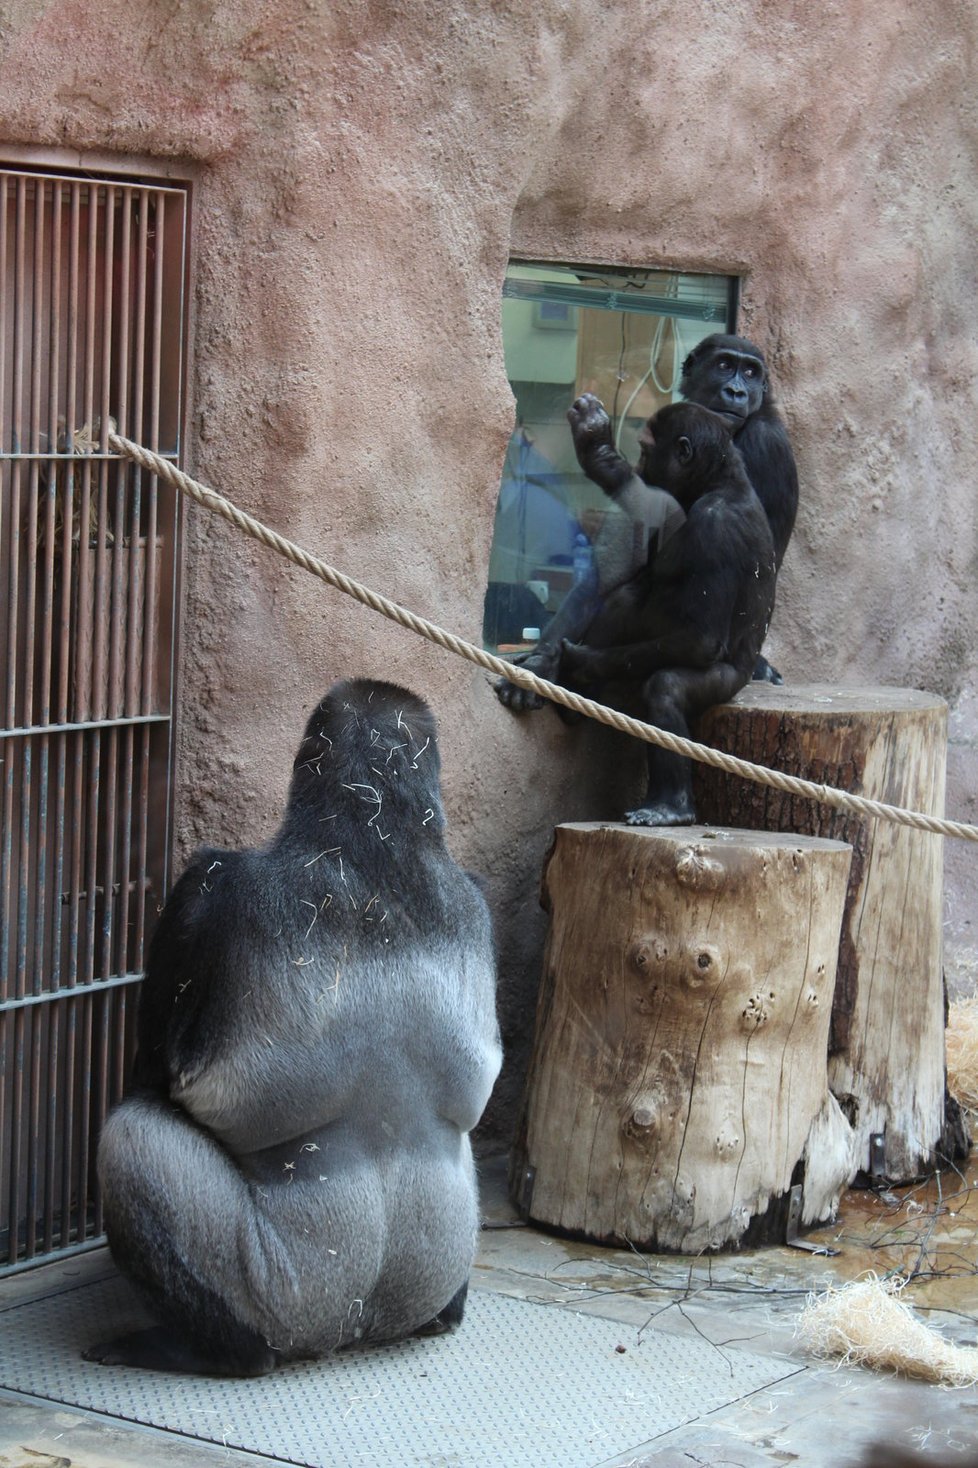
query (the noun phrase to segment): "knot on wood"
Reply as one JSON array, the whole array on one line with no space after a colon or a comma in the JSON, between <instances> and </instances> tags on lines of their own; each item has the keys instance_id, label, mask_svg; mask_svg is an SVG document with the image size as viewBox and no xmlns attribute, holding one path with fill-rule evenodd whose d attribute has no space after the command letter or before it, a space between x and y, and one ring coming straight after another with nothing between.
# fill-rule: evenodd
<instances>
[{"instance_id":1,"label":"knot on wood","mask_svg":"<svg viewBox=\"0 0 978 1468\"><path fill-rule=\"evenodd\" d=\"M721 957L717 948L713 945L705 943L691 945L684 973L685 981L689 987L696 988L705 982L714 980L721 973Z\"/></svg>"},{"instance_id":2,"label":"knot on wood","mask_svg":"<svg viewBox=\"0 0 978 1468\"><path fill-rule=\"evenodd\" d=\"M739 1135L729 1124L725 1124L719 1131L714 1140L714 1147L717 1157L722 1161L727 1159L741 1150L742 1143Z\"/></svg>"},{"instance_id":3,"label":"knot on wood","mask_svg":"<svg viewBox=\"0 0 978 1468\"><path fill-rule=\"evenodd\" d=\"M742 1027L749 1031L756 1031L769 1021L776 996L773 990L766 993L756 992L749 997L742 1012L741 1019Z\"/></svg>"},{"instance_id":4,"label":"knot on wood","mask_svg":"<svg viewBox=\"0 0 978 1468\"><path fill-rule=\"evenodd\" d=\"M676 857L675 866L676 878L680 885L693 889L709 891L717 890L722 884L724 877L724 868L721 863L706 855L705 849L701 846L681 848Z\"/></svg>"},{"instance_id":5,"label":"knot on wood","mask_svg":"<svg viewBox=\"0 0 978 1468\"><path fill-rule=\"evenodd\" d=\"M666 961L669 955L668 946L660 940L651 939L636 942L630 950L628 956L632 967L639 976L646 978L651 976L656 969Z\"/></svg>"},{"instance_id":6,"label":"knot on wood","mask_svg":"<svg viewBox=\"0 0 978 1468\"><path fill-rule=\"evenodd\" d=\"M667 1104L664 1096L654 1091L635 1098L621 1120L621 1129L625 1135L637 1141L644 1142L653 1142L661 1135L664 1125L673 1119L672 1114L666 1116L665 1109Z\"/></svg>"}]
</instances>

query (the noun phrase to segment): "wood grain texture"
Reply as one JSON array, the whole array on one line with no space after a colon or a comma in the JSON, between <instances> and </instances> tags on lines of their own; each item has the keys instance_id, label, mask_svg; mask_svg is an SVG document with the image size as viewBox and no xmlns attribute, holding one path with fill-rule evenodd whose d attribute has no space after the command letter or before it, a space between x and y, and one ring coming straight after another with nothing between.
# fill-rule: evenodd
<instances>
[{"instance_id":1,"label":"wood grain texture","mask_svg":"<svg viewBox=\"0 0 978 1468\"><path fill-rule=\"evenodd\" d=\"M582 823L559 826L544 876L544 900L551 917L533 1053L512 1173L514 1194L527 1217L591 1239L687 1252L783 1237L787 1195L793 1182L803 1181L803 1221L829 1219L855 1169L851 1130L828 1090L826 1057L835 969L850 853L841 842L697 827L663 829Z\"/></svg>"},{"instance_id":2,"label":"wood grain texture","mask_svg":"<svg viewBox=\"0 0 978 1468\"><path fill-rule=\"evenodd\" d=\"M958 1119L946 1117L942 927L943 915L943 840L937 836L819 806L698 766L694 777L699 818L771 831L802 832L848 841L854 849L841 941L830 1044L829 1085L855 1128L860 1169L878 1172L881 1160L871 1158L871 1137L883 1135L882 1170L891 1181L908 1181L934 1168L957 1144L949 1138ZM893 804L944 816L947 706L939 696L898 688L775 687L753 683L732 702L709 711L699 722L696 736L725 751Z\"/></svg>"}]
</instances>

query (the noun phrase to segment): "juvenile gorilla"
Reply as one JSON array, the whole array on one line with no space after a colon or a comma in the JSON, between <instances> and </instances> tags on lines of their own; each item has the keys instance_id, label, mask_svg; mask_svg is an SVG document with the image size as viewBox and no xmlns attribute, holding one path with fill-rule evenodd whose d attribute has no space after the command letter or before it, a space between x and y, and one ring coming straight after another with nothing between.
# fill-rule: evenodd
<instances>
[{"instance_id":1,"label":"juvenile gorilla","mask_svg":"<svg viewBox=\"0 0 978 1468\"><path fill-rule=\"evenodd\" d=\"M477 1231L476 1184L468 1135L484 1109L500 1065L493 947L486 901L445 849L435 722L425 702L392 684L356 681L336 685L313 713L296 759L283 823L266 847L238 852L208 849L199 852L172 892L153 938L140 1004L132 1093L109 1115L98 1157L109 1241L115 1261L140 1290L160 1324L89 1349L88 1360L189 1372L256 1376L289 1359L319 1356L358 1342L385 1341L446 1329L461 1321Z\"/></svg>"},{"instance_id":2,"label":"juvenile gorilla","mask_svg":"<svg viewBox=\"0 0 978 1468\"><path fill-rule=\"evenodd\" d=\"M777 569L781 564L795 523L799 494L797 470L787 428L775 404L763 353L745 338L716 333L698 344L684 361L680 390L686 400L718 412L725 419L743 460L747 475L766 513L771 528ZM779 684L782 676L761 656L752 676Z\"/></svg>"},{"instance_id":3,"label":"juvenile gorilla","mask_svg":"<svg viewBox=\"0 0 978 1468\"><path fill-rule=\"evenodd\" d=\"M798 503L798 477L787 429L775 404L763 353L748 340L739 336L716 334L699 343L684 361L680 390L686 400L715 411L724 418L742 457L747 474L771 525L777 568L781 565L794 526Z\"/></svg>"},{"instance_id":4,"label":"juvenile gorilla","mask_svg":"<svg viewBox=\"0 0 978 1468\"><path fill-rule=\"evenodd\" d=\"M774 605L776 564L770 526L722 418L689 403L668 406L651 418L640 434L640 473L675 496L686 519L642 569L608 596L580 643L563 642L557 681L677 735L688 736L690 720L708 707L731 698L750 678ZM649 744L648 749L648 792L643 805L625 816L631 824L678 825L695 820L688 760ZM575 439L603 432L604 409L588 394L574 403Z\"/></svg>"},{"instance_id":5,"label":"juvenile gorilla","mask_svg":"<svg viewBox=\"0 0 978 1468\"><path fill-rule=\"evenodd\" d=\"M686 400L720 413L733 436L746 471L770 522L777 568L781 563L794 525L798 502L798 475L786 427L776 407L763 353L744 337L715 333L698 344L684 361L680 390ZM585 474L634 521L650 531L650 550L665 542L683 518L651 475L647 459L641 456L634 470L615 445L611 420L597 399L587 393L568 412L577 458ZM600 607L604 596L641 566L620 566L600 539L596 547L598 585L573 588L533 651L518 661L541 677L553 680L558 665L562 640L579 641ZM542 707L542 698L503 679L495 687L501 701L516 713ZM752 675L756 678L781 683L781 675L760 655ZM580 403L588 403L588 413L581 415Z\"/></svg>"}]
</instances>

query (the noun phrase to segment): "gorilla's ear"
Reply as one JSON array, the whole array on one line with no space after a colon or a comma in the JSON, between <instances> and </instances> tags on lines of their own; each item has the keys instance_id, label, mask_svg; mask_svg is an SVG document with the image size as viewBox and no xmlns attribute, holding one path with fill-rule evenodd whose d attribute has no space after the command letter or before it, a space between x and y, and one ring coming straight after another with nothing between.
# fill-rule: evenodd
<instances>
[{"instance_id":1,"label":"gorilla's ear","mask_svg":"<svg viewBox=\"0 0 978 1468\"><path fill-rule=\"evenodd\" d=\"M692 443L689 437L682 435L677 438L676 443L676 455L678 460L681 465L686 466L692 461L694 454Z\"/></svg>"},{"instance_id":2,"label":"gorilla's ear","mask_svg":"<svg viewBox=\"0 0 978 1468\"><path fill-rule=\"evenodd\" d=\"M694 348L687 356L683 363L681 375L683 377L687 376L690 372L696 361L696 353Z\"/></svg>"}]
</instances>

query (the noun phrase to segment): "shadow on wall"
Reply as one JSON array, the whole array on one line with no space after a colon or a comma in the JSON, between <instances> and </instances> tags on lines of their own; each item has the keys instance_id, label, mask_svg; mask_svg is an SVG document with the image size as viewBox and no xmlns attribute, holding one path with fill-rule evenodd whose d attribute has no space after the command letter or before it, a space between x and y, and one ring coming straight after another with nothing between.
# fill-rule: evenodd
<instances>
[{"instance_id":1,"label":"shadow on wall","mask_svg":"<svg viewBox=\"0 0 978 1468\"><path fill-rule=\"evenodd\" d=\"M502 1071L473 1140L481 1157L509 1149L515 1136L534 1033L537 1001L548 919L540 904L541 877L556 825L568 821L616 820L630 798L642 789L645 770L644 749L638 741L586 719L577 726L559 729L559 757L568 775L562 784L563 796L554 795L552 806L532 840L515 843L502 855L506 865L493 872L491 882L499 970L497 994L504 1056ZM555 711L550 707L522 716L528 742L538 722L559 719Z\"/></svg>"}]
</instances>

